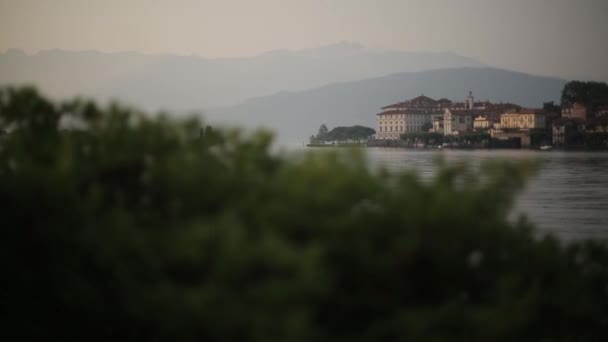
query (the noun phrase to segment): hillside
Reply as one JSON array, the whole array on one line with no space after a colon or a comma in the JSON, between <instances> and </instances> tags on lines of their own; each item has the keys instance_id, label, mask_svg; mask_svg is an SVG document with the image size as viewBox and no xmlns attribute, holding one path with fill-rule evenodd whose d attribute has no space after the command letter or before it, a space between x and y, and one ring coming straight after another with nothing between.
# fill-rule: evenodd
<instances>
[{"instance_id":1,"label":"hillside","mask_svg":"<svg viewBox=\"0 0 608 342\"><path fill-rule=\"evenodd\" d=\"M495 102L511 102L529 107L541 107L544 101L558 101L565 81L557 78L542 77L505 70L486 68L460 68L415 72L401 73L354 82L339 83L301 92L282 92L274 95L252 99L235 106L208 111L206 115L211 122L235 124L248 127L268 127L278 132L280 141L287 143L300 143L306 141L310 135L315 133L321 123L325 123L330 127L345 125L361 125L375 127L375 114L379 112L382 106L423 94L437 99L443 97L458 101L462 101L470 89L477 100L489 100Z\"/></svg>"},{"instance_id":2,"label":"hillside","mask_svg":"<svg viewBox=\"0 0 608 342\"><path fill-rule=\"evenodd\" d=\"M268 95L281 91L299 91L338 82L345 82L387 75L397 72L430 70L440 68L467 67L482 67L483 63L447 52L423 52L375 51L353 43L341 43L322 47L295 51L279 50L245 58L228 58L212 59L195 56L151 55L131 52L119 53L104 53L92 51L73 51L51 50L29 55L14 49L0 54L0 84L34 84L51 96L64 98L78 94L95 97L100 100L114 98L153 110L161 108L176 110L232 105L253 97Z\"/></svg>"}]
</instances>

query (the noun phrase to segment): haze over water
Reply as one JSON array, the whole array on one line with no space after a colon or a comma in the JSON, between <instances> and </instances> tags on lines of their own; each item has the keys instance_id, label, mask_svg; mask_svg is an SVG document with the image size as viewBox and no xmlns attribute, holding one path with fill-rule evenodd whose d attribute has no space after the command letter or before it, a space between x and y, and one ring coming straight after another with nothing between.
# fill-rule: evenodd
<instances>
[{"instance_id":1,"label":"haze over water","mask_svg":"<svg viewBox=\"0 0 608 342\"><path fill-rule=\"evenodd\" d=\"M371 163L382 166L394 171L413 169L418 170L422 176L428 176L436 171L435 159L441 154L448 161L464 161L474 165L483 160L495 158L510 159L535 159L541 161L541 168L519 197L514 209L514 214L523 213L534 223L541 233L546 232L553 233L566 240L597 237L608 238L608 178L605 174L608 164L608 154L599 152L562 152L558 151L542 152L519 150L477 150L473 151L457 150L409 150L401 149L369 148L365 150Z\"/></svg>"}]
</instances>

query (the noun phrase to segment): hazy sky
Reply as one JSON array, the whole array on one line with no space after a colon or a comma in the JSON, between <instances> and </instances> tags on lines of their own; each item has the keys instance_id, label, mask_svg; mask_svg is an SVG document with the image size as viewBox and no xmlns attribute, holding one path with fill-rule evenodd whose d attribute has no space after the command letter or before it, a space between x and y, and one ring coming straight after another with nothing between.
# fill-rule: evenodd
<instances>
[{"instance_id":1,"label":"hazy sky","mask_svg":"<svg viewBox=\"0 0 608 342\"><path fill-rule=\"evenodd\" d=\"M271 0L0 0L0 51L12 47L21 48L31 52L43 49L58 48L75 50L90 49L105 51L130 51L193 54L209 57L246 56L269 50L284 48L295 49L318 46L346 40L381 49L448 51L475 58L492 65L534 73L574 78L594 78L608 81L608 0Z\"/></svg>"}]
</instances>

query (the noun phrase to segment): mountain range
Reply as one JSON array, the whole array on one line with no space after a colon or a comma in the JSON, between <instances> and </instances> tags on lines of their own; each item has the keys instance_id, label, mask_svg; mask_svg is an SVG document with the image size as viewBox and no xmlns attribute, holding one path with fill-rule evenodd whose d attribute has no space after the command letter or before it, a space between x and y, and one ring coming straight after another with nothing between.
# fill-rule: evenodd
<instances>
[{"instance_id":1,"label":"mountain range","mask_svg":"<svg viewBox=\"0 0 608 342\"><path fill-rule=\"evenodd\" d=\"M0 84L34 84L51 96L63 98L78 95L91 96L101 100L116 99L152 110L162 109L183 110L233 105L250 98L268 95L281 91L299 91L337 82L346 82L382 76L398 72L460 67L484 67L483 63L448 52L424 52L376 51L354 43L344 42L323 47L292 51L277 50L246 58L222 58L212 59L195 56L151 55L131 52L119 53L105 53L93 51L74 51L48 50L29 55L19 50L12 49L0 54Z\"/></svg>"},{"instance_id":2,"label":"mountain range","mask_svg":"<svg viewBox=\"0 0 608 342\"><path fill-rule=\"evenodd\" d=\"M454 101L462 100L471 90L478 100L513 102L524 106L537 107L546 101L558 100L565 81L557 78L535 76L507 70L494 69L476 60L447 52L376 51L354 43L345 42L316 48L299 50L277 50L250 57L209 59L196 56L154 55L133 52L115 53L51 50L28 54L14 48L0 54L0 85L14 85L33 84L52 97L62 99L80 95L103 101L114 99L151 111L164 110L175 112L202 112L209 122L220 125L227 124L247 127L265 127L274 130L282 142L304 142L323 122L329 126L356 125L375 126L375 115L382 106L423 94L435 98L446 97Z\"/></svg>"}]
</instances>

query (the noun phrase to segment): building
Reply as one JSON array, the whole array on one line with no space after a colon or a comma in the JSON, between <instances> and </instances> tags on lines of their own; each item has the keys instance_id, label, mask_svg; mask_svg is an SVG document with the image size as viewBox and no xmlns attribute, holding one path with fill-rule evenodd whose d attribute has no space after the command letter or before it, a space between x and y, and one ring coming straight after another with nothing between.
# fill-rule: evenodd
<instances>
[{"instance_id":1,"label":"building","mask_svg":"<svg viewBox=\"0 0 608 342\"><path fill-rule=\"evenodd\" d=\"M562 118L571 119L579 119L586 120L587 118L587 107L584 105L579 103L575 103L569 106L564 106L562 109Z\"/></svg>"},{"instance_id":2,"label":"building","mask_svg":"<svg viewBox=\"0 0 608 342\"><path fill-rule=\"evenodd\" d=\"M437 133L444 134L444 120L443 116L435 116L433 119L433 125L432 132Z\"/></svg>"},{"instance_id":3,"label":"building","mask_svg":"<svg viewBox=\"0 0 608 342\"><path fill-rule=\"evenodd\" d=\"M503 130L523 130L546 129L546 118L542 111L537 109L522 109L518 111L506 113L501 115L500 120L500 128Z\"/></svg>"},{"instance_id":4,"label":"building","mask_svg":"<svg viewBox=\"0 0 608 342\"><path fill-rule=\"evenodd\" d=\"M474 130L487 130L491 128L492 127L492 123L488 118L487 116L480 115L474 118L473 125Z\"/></svg>"},{"instance_id":5,"label":"building","mask_svg":"<svg viewBox=\"0 0 608 342\"><path fill-rule=\"evenodd\" d=\"M422 132L424 127L432 128L434 117L443 116L443 108L446 104L445 99L438 101L423 95L415 98L383 107L382 112L377 114L377 135L378 139L399 139L402 134L410 132Z\"/></svg>"},{"instance_id":6,"label":"building","mask_svg":"<svg viewBox=\"0 0 608 342\"><path fill-rule=\"evenodd\" d=\"M471 131L473 127L473 120L474 114L472 110L462 110L446 109L444 115L444 135L456 135L467 131Z\"/></svg>"},{"instance_id":7,"label":"building","mask_svg":"<svg viewBox=\"0 0 608 342\"><path fill-rule=\"evenodd\" d=\"M464 102L453 103L450 107L445 109L444 118L444 135L450 135L459 134L463 132L475 130L490 130L496 123L500 122L500 116L507 111L514 111L522 108L517 105L509 103L493 103L489 101L475 101L472 92L470 92Z\"/></svg>"},{"instance_id":8,"label":"building","mask_svg":"<svg viewBox=\"0 0 608 342\"><path fill-rule=\"evenodd\" d=\"M593 133L608 133L608 108L603 110L599 108L594 117L586 121L586 132Z\"/></svg>"},{"instance_id":9,"label":"building","mask_svg":"<svg viewBox=\"0 0 608 342\"><path fill-rule=\"evenodd\" d=\"M585 120L578 118L561 118L553 121L552 126L552 142L554 146L563 147L561 146L581 144L583 141L579 141L581 136L580 134L585 131Z\"/></svg>"},{"instance_id":10,"label":"building","mask_svg":"<svg viewBox=\"0 0 608 342\"><path fill-rule=\"evenodd\" d=\"M508 111L513 111L521 109L521 107L510 103L496 104L489 101L475 101L471 91L463 102L453 102L445 98L435 100L423 95L406 101L393 104L383 107L382 112L377 114L377 139L399 139L403 133L420 132L426 130L447 135L458 134L462 132L471 131L475 128L474 123L474 117L483 117L486 121L480 123L478 119L478 125L482 125L485 130L490 129L495 124L500 122L500 115Z\"/></svg>"}]
</instances>

